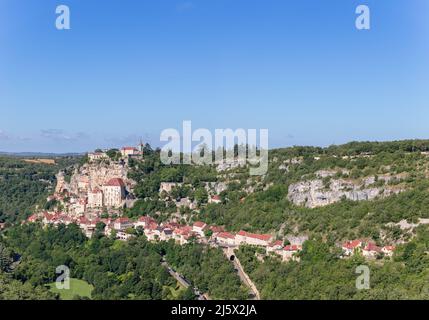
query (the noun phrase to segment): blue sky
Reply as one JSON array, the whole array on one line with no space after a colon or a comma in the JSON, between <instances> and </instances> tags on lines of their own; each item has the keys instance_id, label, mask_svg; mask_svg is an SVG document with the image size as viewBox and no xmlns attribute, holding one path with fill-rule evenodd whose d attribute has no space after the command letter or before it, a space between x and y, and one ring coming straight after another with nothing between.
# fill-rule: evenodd
<instances>
[{"instance_id":1,"label":"blue sky","mask_svg":"<svg viewBox=\"0 0 429 320\"><path fill-rule=\"evenodd\" d=\"M160 146L159 135L164 128L181 128L183 120L191 120L194 128L269 128L271 147L298 145L326 145L354 140L386 140L410 138L429 138L428 118L429 114L429 1L425 0L189 0L85 0L0 0L0 151L80 152L96 148L135 144L140 138ZM361 4L368 4L371 10L371 31L358 31L355 27L355 8ZM55 7L61 4L69 5L71 12L71 30L59 31L55 28Z\"/></svg>"}]
</instances>

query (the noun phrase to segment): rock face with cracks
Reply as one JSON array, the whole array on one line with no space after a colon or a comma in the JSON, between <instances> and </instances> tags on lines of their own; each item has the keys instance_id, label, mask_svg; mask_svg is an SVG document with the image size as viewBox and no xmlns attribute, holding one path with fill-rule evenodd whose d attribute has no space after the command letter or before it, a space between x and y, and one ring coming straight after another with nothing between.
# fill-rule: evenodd
<instances>
[{"instance_id":1,"label":"rock face with cracks","mask_svg":"<svg viewBox=\"0 0 429 320\"><path fill-rule=\"evenodd\" d=\"M322 179L302 181L290 185L288 191L288 197L290 201L299 206L305 206L309 208L323 207L340 201L343 199L348 199L354 201L372 200L378 197L386 197L404 191L403 189L392 186L372 187L369 182L373 179L365 179L362 182L358 183L352 180L342 179L334 179L332 178L327 185Z\"/></svg>"},{"instance_id":2,"label":"rock face with cracks","mask_svg":"<svg viewBox=\"0 0 429 320\"><path fill-rule=\"evenodd\" d=\"M77 167L72 175L69 183L65 182L64 175L61 171L57 176L57 181L56 192L60 192L61 190L66 189L73 194L78 195L85 194L89 191L97 188L101 189L103 185L111 179L116 178L122 179L125 183L127 190L132 190L135 184L135 182L127 177L128 169L126 164L111 162L102 162L98 163L88 163L78 168Z\"/></svg>"}]
</instances>

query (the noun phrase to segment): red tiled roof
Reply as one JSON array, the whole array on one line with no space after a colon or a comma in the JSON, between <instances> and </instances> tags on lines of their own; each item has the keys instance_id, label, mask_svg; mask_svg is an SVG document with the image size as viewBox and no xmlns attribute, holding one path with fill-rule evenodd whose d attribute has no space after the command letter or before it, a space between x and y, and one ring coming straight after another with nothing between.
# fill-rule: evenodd
<instances>
[{"instance_id":1,"label":"red tiled roof","mask_svg":"<svg viewBox=\"0 0 429 320\"><path fill-rule=\"evenodd\" d=\"M342 247L345 248L350 249L354 249L358 247L362 244L362 241L360 240L352 240L354 241L349 241L343 244Z\"/></svg>"},{"instance_id":2,"label":"red tiled roof","mask_svg":"<svg viewBox=\"0 0 429 320\"><path fill-rule=\"evenodd\" d=\"M375 243L370 242L365 246L364 250L367 251L369 251L380 252L381 250L382 249L375 244Z\"/></svg>"},{"instance_id":3,"label":"red tiled roof","mask_svg":"<svg viewBox=\"0 0 429 320\"><path fill-rule=\"evenodd\" d=\"M188 226L181 226L173 231L176 232L174 233L181 235L185 235L189 234L192 230L192 228Z\"/></svg>"},{"instance_id":4,"label":"red tiled roof","mask_svg":"<svg viewBox=\"0 0 429 320\"><path fill-rule=\"evenodd\" d=\"M227 232L222 232L218 234L217 237L218 238L229 239L233 239L236 237L232 234Z\"/></svg>"},{"instance_id":5,"label":"red tiled roof","mask_svg":"<svg viewBox=\"0 0 429 320\"><path fill-rule=\"evenodd\" d=\"M88 224L91 222L85 217L80 217L78 221L80 225L81 224Z\"/></svg>"},{"instance_id":6,"label":"red tiled roof","mask_svg":"<svg viewBox=\"0 0 429 320\"><path fill-rule=\"evenodd\" d=\"M53 217L54 216L48 213L46 211L43 215L45 219L49 221L52 220Z\"/></svg>"},{"instance_id":7,"label":"red tiled roof","mask_svg":"<svg viewBox=\"0 0 429 320\"><path fill-rule=\"evenodd\" d=\"M34 214L30 216L27 220L27 221L32 222L33 222L37 221L38 217L36 214Z\"/></svg>"},{"instance_id":8,"label":"red tiled roof","mask_svg":"<svg viewBox=\"0 0 429 320\"><path fill-rule=\"evenodd\" d=\"M272 237L271 235L267 234L258 234L250 233L242 230L237 234L241 236L242 236L256 239L264 241L269 241Z\"/></svg>"},{"instance_id":9,"label":"red tiled roof","mask_svg":"<svg viewBox=\"0 0 429 320\"><path fill-rule=\"evenodd\" d=\"M301 246L295 245L288 245L284 247L284 250L287 251L297 251L301 250Z\"/></svg>"},{"instance_id":10,"label":"red tiled roof","mask_svg":"<svg viewBox=\"0 0 429 320\"><path fill-rule=\"evenodd\" d=\"M158 224L154 222L152 222L145 228L151 230L156 230L158 226Z\"/></svg>"},{"instance_id":11,"label":"red tiled roof","mask_svg":"<svg viewBox=\"0 0 429 320\"><path fill-rule=\"evenodd\" d=\"M156 222L155 219L151 218L153 217L145 216L143 216L139 218L138 221L143 222L147 224L151 223Z\"/></svg>"},{"instance_id":12,"label":"red tiled roof","mask_svg":"<svg viewBox=\"0 0 429 320\"><path fill-rule=\"evenodd\" d=\"M175 229L181 226L178 223L174 222L170 222L163 225L167 228L174 229Z\"/></svg>"},{"instance_id":13,"label":"red tiled roof","mask_svg":"<svg viewBox=\"0 0 429 320\"><path fill-rule=\"evenodd\" d=\"M265 234L248 234L248 237L257 239L265 241L269 241L272 237L271 235Z\"/></svg>"},{"instance_id":14,"label":"red tiled roof","mask_svg":"<svg viewBox=\"0 0 429 320\"><path fill-rule=\"evenodd\" d=\"M121 218L117 218L115 221L115 223L129 223L130 221L128 218L124 217L119 217Z\"/></svg>"},{"instance_id":15,"label":"red tiled roof","mask_svg":"<svg viewBox=\"0 0 429 320\"><path fill-rule=\"evenodd\" d=\"M207 225L203 222L199 221L196 222L192 225L195 227L202 228L206 226Z\"/></svg>"},{"instance_id":16,"label":"red tiled roof","mask_svg":"<svg viewBox=\"0 0 429 320\"><path fill-rule=\"evenodd\" d=\"M395 250L395 246L384 246L383 249L387 251L394 251Z\"/></svg>"},{"instance_id":17,"label":"red tiled roof","mask_svg":"<svg viewBox=\"0 0 429 320\"><path fill-rule=\"evenodd\" d=\"M222 232L224 231L224 228L220 226L210 226L210 230L215 233Z\"/></svg>"},{"instance_id":18,"label":"red tiled roof","mask_svg":"<svg viewBox=\"0 0 429 320\"><path fill-rule=\"evenodd\" d=\"M112 178L114 179L110 179L106 184L106 186L114 186L123 187L125 186L124 181L120 178Z\"/></svg>"},{"instance_id":19,"label":"red tiled roof","mask_svg":"<svg viewBox=\"0 0 429 320\"><path fill-rule=\"evenodd\" d=\"M211 198L214 200L221 200L220 196L219 195L215 195Z\"/></svg>"},{"instance_id":20,"label":"red tiled roof","mask_svg":"<svg viewBox=\"0 0 429 320\"><path fill-rule=\"evenodd\" d=\"M270 244L271 247L279 246L283 246L283 242L282 240L278 240Z\"/></svg>"}]
</instances>

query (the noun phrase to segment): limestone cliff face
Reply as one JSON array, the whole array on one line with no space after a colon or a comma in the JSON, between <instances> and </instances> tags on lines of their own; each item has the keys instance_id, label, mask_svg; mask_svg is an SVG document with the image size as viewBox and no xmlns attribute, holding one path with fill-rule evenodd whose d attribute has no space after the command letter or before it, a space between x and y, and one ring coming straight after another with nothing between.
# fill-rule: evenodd
<instances>
[{"instance_id":1,"label":"limestone cliff face","mask_svg":"<svg viewBox=\"0 0 429 320\"><path fill-rule=\"evenodd\" d=\"M55 193L60 193L62 190L67 189L69 188L67 183L66 183L64 174L61 170L56 176L56 181L57 181L55 189Z\"/></svg>"},{"instance_id":2,"label":"limestone cliff face","mask_svg":"<svg viewBox=\"0 0 429 320\"><path fill-rule=\"evenodd\" d=\"M355 201L372 200L378 197L384 197L401 192L403 189L396 187L389 186L377 187L372 187L368 184L368 180L365 180L361 183L356 183L355 181L342 179L331 179L329 186L324 185L323 180L319 179L315 179L313 180L303 181L290 185L288 191L288 199L296 205L312 208L321 207L341 201L343 198Z\"/></svg>"},{"instance_id":3,"label":"limestone cliff face","mask_svg":"<svg viewBox=\"0 0 429 320\"><path fill-rule=\"evenodd\" d=\"M70 183L65 183L62 172L57 175L57 184L56 191L59 191L64 188L76 195L85 194L90 190L97 188L100 188L111 179L116 178L120 178L124 181L128 191L132 191L135 184L133 180L127 178L128 168L125 163L115 162L109 161L111 162L94 162L85 164L79 168L75 168L74 172L71 177Z\"/></svg>"},{"instance_id":4,"label":"limestone cliff face","mask_svg":"<svg viewBox=\"0 0 429 320\"><path fill-rule=\"evenodd\" d=\"M227 184L224 182L208 182L207 184L206 182L205 189L209 192L210 192L214 194L219 194L224 191L227 190Z\"/></svg>"}]
</instances>

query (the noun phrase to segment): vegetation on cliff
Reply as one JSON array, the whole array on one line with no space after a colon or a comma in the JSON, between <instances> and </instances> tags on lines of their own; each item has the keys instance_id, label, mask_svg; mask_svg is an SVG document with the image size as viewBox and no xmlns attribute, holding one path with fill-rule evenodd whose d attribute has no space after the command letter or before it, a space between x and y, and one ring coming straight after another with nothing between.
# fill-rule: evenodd
<instances>
[{"instance_id":1,"label":"vegetation on cliff","mask_svg":"<svg viewBox=\"0 0 429 320\"><path fill-rule=\"evenodd\" d=\"M46 198L54 189L56 181L55 175L62 169L77 163L81 160L79 157L61 157L50 159L55 161L49 162L31 159L22 159L14 157L0 157L0 222L4 221L12 223L26 218L34 210L36 205L43 206L46 202Z\"/></svg>"}]
</instances>

